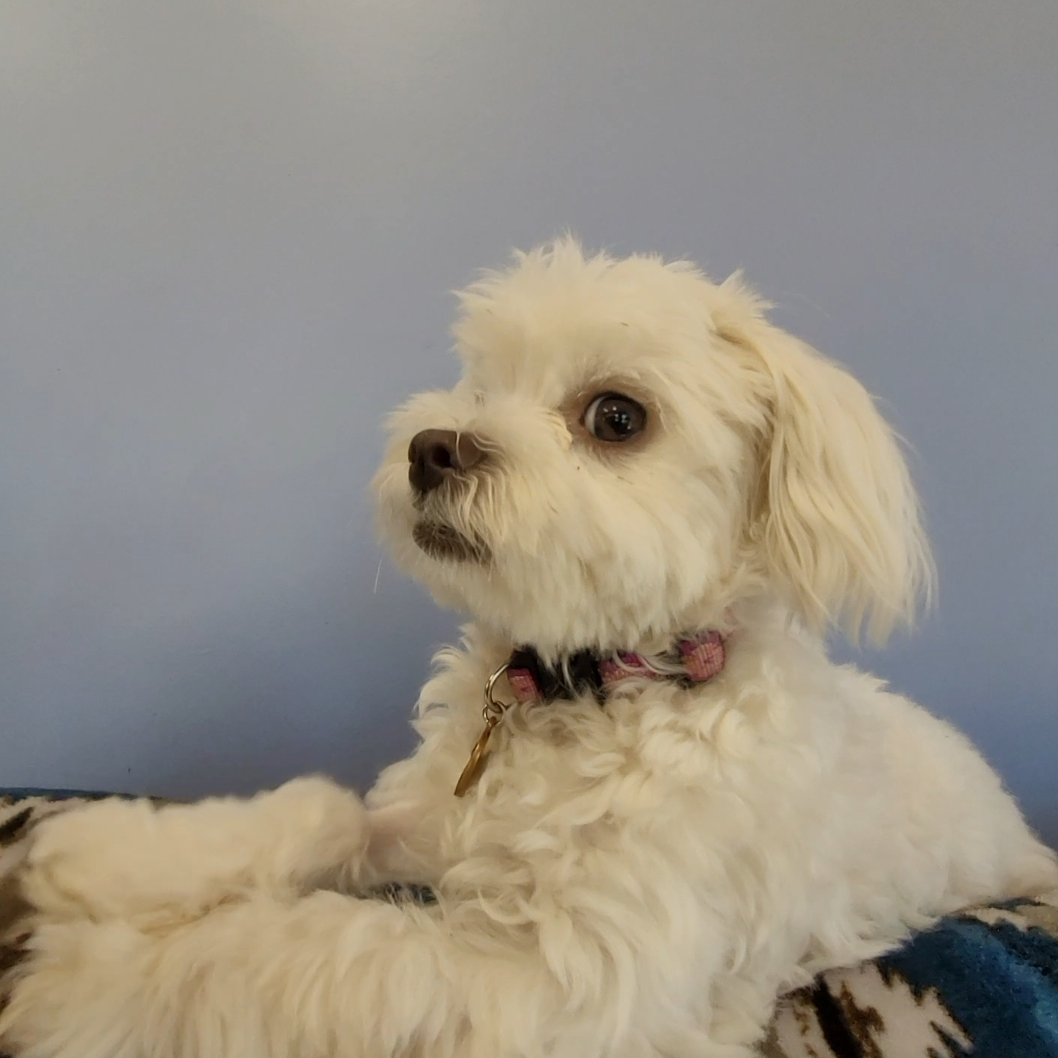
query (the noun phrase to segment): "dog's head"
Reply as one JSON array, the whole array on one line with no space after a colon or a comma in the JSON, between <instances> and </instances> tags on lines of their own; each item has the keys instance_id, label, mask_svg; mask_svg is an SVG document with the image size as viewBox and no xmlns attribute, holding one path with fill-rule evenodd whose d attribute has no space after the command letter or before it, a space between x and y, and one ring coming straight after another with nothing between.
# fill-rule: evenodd
<instances>
[{"instance_id":1,"label":"dog's head","mask_svg":"<svg viewBox=\"0 0 1058 1058\"><path fill-rule=\"evenodd\" d=\"M653 257L586 257L571 239L518 257L509 272L488 275L463 293L455 336L464 376L452 390L415 396L390 419L392 441L375 480L382 531L399 565L426 584L440 603L464 609L501 634L551 655L574 649L633 649L693 629L719 625L732 603L768 592L784 598L813 628L837 622L855 634L865 623L875 640L912 615L932 573L915 495L897 444L864 389L848 374L766 321L760 303L735 277L717 286L687 263L666 264Z\"/></svg>"}]
</instances>

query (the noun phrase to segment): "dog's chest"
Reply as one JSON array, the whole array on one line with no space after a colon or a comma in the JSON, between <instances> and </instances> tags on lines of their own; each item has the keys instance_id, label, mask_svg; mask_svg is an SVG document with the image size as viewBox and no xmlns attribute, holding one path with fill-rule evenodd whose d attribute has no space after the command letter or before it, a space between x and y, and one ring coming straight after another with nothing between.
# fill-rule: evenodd
<instances>
[{"instance_id":1,"label":"dog's chest","mask_svg":"<svg viewBox=\"0 0 1058 1058\"><path fill-rule=\"evenodd\" d=\"M555 703L514 709L497 731L480 785L456 806L458 847L451 850L455 858L481 853L496 854L497 836L509 849L532 848L534 858L550 853L567 859L579 850L599 850L622 843L628 832L651 830L662 812L670 818L669 831L684 825L691 834L699 827L695 817L705 806L717 774L717 748L707 733L717 722L708 709L674 708L672 691L660 701L621 700L601 706L594 703Z\"/></svg>"}]
</instances>

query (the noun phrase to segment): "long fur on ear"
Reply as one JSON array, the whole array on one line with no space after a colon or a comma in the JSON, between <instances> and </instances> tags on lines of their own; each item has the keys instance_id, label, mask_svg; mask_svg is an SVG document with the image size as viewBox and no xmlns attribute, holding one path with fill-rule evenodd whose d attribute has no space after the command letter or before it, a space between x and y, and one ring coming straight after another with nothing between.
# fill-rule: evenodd
<instances>
[{"instance_id":1,"label":"long fur on ear","mask_svg":"<svg viewBox=\"0 0 1058 1058\"><path fill-rule=\"evenodd\" d=\"M749 350L758 363L766 412L762 443L761 485L753 532L763 552L768 574L783 583L808 624L819 630L833 623L856 642L865 627L869 640L881 644L898 623L912 624L920 603L929 604L934 588L935 572L917 498L899 443L863 386L843 369L764 320L756 303L735 278L724 286L747 314L721 327L722 336Z\"/></svg>"}]
</instances>

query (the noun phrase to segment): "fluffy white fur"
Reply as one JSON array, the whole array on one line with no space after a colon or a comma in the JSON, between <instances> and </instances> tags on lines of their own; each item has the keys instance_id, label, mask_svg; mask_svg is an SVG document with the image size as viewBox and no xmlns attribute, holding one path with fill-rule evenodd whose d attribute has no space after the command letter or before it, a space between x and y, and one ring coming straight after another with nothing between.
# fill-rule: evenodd
<instances>
[{"instance_id":1,"label":"fluffy white fur","mask_svg":"<svg viewBox=\"0 0 1058 1058\"><path fill-rule=\"evenodd\" d=\"M879 638L911 616L932 575L914 493L897 445L864 390L839 368L770 324L738 277L716 286L687 264L587 256L568 240L526 255L466 291L455 335L465 374L453 391L416 397L392 419L393 441L376 481L382 529L399 562L444 602L473 614L462 647L444 651L420 699L418 752L385 771L364 806L325 780L302 780L249 801L219 800L185 808L104 802L42 823L23 874L30 956L12 975L0 1036L19 1058L602 1058L751 1056L778 993L822 968L868 958L940 913L992 897L1038 893L1058 885L1054 856L1034 839L995 775L962 736L867 675L829 662L822 638L832 624ZM661 650L682 632L719 627L729 632L727 669L704 687L630 680L601 708L589 701L513 708L495 736L496 749L479 784L461 801L451 788L480 729L482 685L515 644L532 643L549 659L580 648ZM408 483L408 439L423 427L472 431L489 445L489 458L460 483L415 501ZM578 420L592 395L613 389L636 397L649 411L642 439L609 448L591 438ZM485 562L429 558L411 537L423 517L455 528L490 554ZM435 908L392 905L347 894L384 878L432 882L441 896Z\"/></svg>"}]
</instances>

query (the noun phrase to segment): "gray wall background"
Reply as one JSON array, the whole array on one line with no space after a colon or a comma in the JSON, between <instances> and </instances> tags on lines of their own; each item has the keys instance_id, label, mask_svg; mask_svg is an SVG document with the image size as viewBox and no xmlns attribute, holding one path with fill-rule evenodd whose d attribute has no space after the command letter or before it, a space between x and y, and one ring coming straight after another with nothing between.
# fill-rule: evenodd
<instances>
[{"instance_id":1,"label":"gray wall background","mask_svg":"<svg viewBox=\"0 0 1058 1058\"><path fill-rule=\"evenodd\" d=\"M361 784L411 743L406 720L433 647L454 635L455 624L384 562L372 535L366 485L380 451L380 415L408 392L454 379L446 334L453 288L508 253L572 226L591 244L692 255L719 277L740 265L780 305L778 320L849 364L885 402L913 446L941 572L940 609L919 632L866 662L977 738L1045 834L1058 838L1058 608L1055 307L1058 302L1058 7L1053 0L741 0L737 3L606 0L6 0L0 21L0 784L76 785L187 794L252 788L317 768Z\"/></svg>"}]
</instances>

